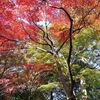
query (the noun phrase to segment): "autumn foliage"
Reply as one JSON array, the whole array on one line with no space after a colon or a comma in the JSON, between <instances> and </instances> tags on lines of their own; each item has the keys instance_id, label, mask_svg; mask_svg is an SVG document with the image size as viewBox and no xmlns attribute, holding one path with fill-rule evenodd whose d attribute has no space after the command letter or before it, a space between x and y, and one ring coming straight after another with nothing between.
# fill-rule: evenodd
<instances>
[{"instance_id":1,"label":"autumn foliage","mask_svg":"<svg viewBox=\"0 0 100 100\"><path fill-rule=\"evenodd\" d=\"M81 30L88 27L91 27L99 31L100 31L100 11L99 13L100 7L100 1L98 0L1 0L0 3L0 55L5 54L8 52L18 50L15 48L19 48L20 50L28 48L24 45L28 43L26 42L30 42L34 44L38 44L43 46L43 50L47 51L53 55L55 51L57 48L57 55L64 43L68 43L68 41L71 37L70 38L69 32L73 38L76 34L80 33ZM48 64L40 63L30 64L30 63L26 61L27 62L22 61L24 62L20 62L16 63L17 67L19 65L26 69L24 71L22 74L14 73L16 72L7 73L7 77L9 74L9 77L14 77L14 80L11 81L7 79L3 78L0 79L1 85L9 83L10 84L15 84L10 86L10 90L7 88L9 90L5 90L6 92L14 90L14 87L18 88L18 84L20 88L21 84L23 83L18 83L22 77L25 83L24 85L28 82L26 81L32 80L30 84L35 83L35 84L40 82L40 80L33 79L35 80L30 79L35 75L34 73L39 73L47 71L53 71L55 67L54 68L54 64ZM45 46L48 46L46 50L44 50ZM35 72L33 73L32 74L32 69ZM73 25L71 27L71 21ZM5 86L6 85L2 86L5 87Z\"/></svg>"},{"instance_id":2,"label":"autumn foliage","mask_svg":"<svg viewBox=\"0 0 100 100\"><path fill-rule=\"evenodd\" d=\"M64 24L64 27L69 28L69 19L61 9L53 8L55 7L59 7L61 6L68 10L69 14L72 16L74 23L74 27L75 29L81 27L91 24L97 24L95 21L97 21L99 17L98 18L98 13L96 14L93 10L90 14L89 10L95 9L95 10L99 11L99 5L98 0L61 0L61 3L60 0L50 0L46 2L46 0L39 0L41 1L33 0L14 0L16 1L8 0L2 0L4 1L0 1L0 35L2 39L2 36L8 40L14 40L16 43L16 40L26 39L30 39L27 37L31 36L33 40L37 40L39 34L37 33L41 31L35 24L38 22L46 21L52 24L53 24L52 29L54 35L58 36L60 32L62 34L60 38L62 38L61 41L64 38L68 38L68 36L63 35L68 33L67 29L66 31L62 29L62 33L59 29L55 29L55 24L59 23L59 25L62 24L60 25ZM89 12L89 15L87 17L87 15ZM1 38L1 41L4 41L4 39L2 40ZM94 21L93 19L97 19ZM84 20L84 16L85 18Z\"/></svg>"}]
</instances>

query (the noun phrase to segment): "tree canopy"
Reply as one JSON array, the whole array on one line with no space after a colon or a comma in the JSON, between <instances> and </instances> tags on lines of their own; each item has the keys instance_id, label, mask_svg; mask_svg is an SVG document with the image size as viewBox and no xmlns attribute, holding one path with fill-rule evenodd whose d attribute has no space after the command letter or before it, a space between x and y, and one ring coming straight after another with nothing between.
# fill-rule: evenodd
<instances>
[{"instance_id":1,"label":"tree canopy","mask_svg":"<svg viewBox=\"0 0 100 100\"><path fill-rule=\"evenodd\" d=\"M0 90L2 95L9 92L11 94L13 91L12 100L14 95L19 100L31 100L35 97L41 100L45 98L48 100L47 98L51 97L51 100L53 100L52 98L54 89L59 90L58 87L60 87L60 92L62 92L68 100L75 100L78 98L83 100L87 100L93 98L99 98L99 96L94 96L99 86L94 82L97 81L99 82L98 77L100 73L98 68L100 67L99 58L100 36L100 0L2 0L0 3L0 82L1 80L0 86ZM22 96L25 92L27 95L23 99ZM97 77L97 80L90 75L94 73L93 77ZM90 87L95 89L94 90L89 89ZM20 96L21 90L23 90L23 92ZM39 97L35 94L38 93ZM90 83L93 81L93 84ZM86 87L84 84L85 81ZM49 94L49 97L46 95ZM45 91L45 93L42 92ZM90 91L96 91L95 92Z\"/></svg>"}]
</instances>

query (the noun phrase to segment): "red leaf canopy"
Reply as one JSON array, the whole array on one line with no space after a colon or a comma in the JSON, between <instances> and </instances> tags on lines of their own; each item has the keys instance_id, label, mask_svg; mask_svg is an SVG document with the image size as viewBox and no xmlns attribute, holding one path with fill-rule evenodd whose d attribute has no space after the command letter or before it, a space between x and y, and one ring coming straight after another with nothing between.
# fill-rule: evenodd
<instances>
[{"instance_id":1,"label":"red leaf canopy","mask_svg":"<svg viewBox=\"0 0 100 100\"><path fill-rule=\"evenodd\" d=\"M40 37L39 32L40 34L41 30L40 28L44 29L44 25L43 27L44 22L47 22L53 25L52 28L53 29L55 23L60 23L65 25L66 23L66 28L69 28L70 23L68 17L62 10L53 7L62 7L66 10L68 11L68 12L74 20L74 27L76 27L80 24L76 24L82 21L79 19L82 18L83 14L82 10L87 12L87 10L94 6L98 1L99 0L1 0L0 3L0 40L1 45L5 40L10 40L13 42L17 40L23 40L30 39L30 36L33 41L38 41ZM59 34L57 33L58 31L62 34L60 35L59 36L60 40L66 40L64 39L69 37L67 36L63 35L69 32L64 30L60 32L59 30L55 30L55 34ZM43 25L38 24L38 25L36 24L41 22L42 24ZM52 31L51 29L50 31L52 34L54 30Z\"/></svg>"}]
</instances>

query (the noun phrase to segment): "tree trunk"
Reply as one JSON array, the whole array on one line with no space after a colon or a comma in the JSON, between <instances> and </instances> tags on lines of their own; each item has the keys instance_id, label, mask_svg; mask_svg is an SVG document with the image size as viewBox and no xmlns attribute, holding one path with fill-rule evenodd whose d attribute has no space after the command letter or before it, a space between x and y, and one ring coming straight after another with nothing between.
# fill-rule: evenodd
<instances>
[{"instance_id":1,"label":"tree trunk","mask_svg":"<svg viewBox=\"0 0 100 100\"><path fill-rule=\"evenodd\" d=\"M62 66L59 62L57 58L55 57L56 62L58 70L58 76L61 83L65 92L68 97L68 100L76 100L75 98L75 94L74 96L72 85L68 82L66 82L65 77L62 72L61 68Z\"/></svg>"}]
</instances>

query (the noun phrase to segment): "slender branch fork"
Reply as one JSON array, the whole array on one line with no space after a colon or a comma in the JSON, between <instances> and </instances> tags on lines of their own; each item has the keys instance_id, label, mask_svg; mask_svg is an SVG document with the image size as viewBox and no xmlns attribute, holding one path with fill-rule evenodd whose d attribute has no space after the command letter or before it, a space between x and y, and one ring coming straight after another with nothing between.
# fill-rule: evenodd
<instances>
[{"instance_id":1,"label":"slender branch fork","mask_svg":"<svg viewBox=\"0 0 100 100\"><path fill-rule=\"evenodd\" d=\"M72 39L73 25L73 20L70 15L63 7L58 7L60 8L56 7L52 7L55 8L63 10L68 17L70 21L70 25L69 34L70 44L69 53L67 61L69 71L71 82L71 86L72 84L71 88L73 89L73 84L74 86L73 82L74 84L73 76L71 70L71 66L70 62L71 62L72 48ZM58 53L60 50L66 42L68 40L66 39L62 44L57 51Z\"/></svg>"},{"instance_id":2,"label":"slender branch fork","mask_svg":"<svg viewBox=\"0 0 100 100\"><path fill-rule=\"evenodd\" d=\"M29 8L29 13L33 24L40 30L43 32L43 38L44 40L51 49L52 49L53 44L54 45L52 41L49 36L48 32L47 31L47 26L45 22L46 27L46 31L44 30L40 27L38 27L40 26L36 24L38 23L36 23L31 15L30 9Z\"/></svg>"}]
</instances>

